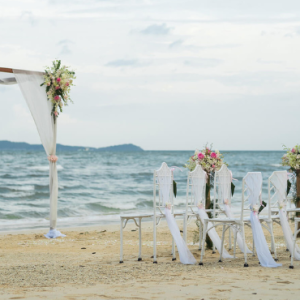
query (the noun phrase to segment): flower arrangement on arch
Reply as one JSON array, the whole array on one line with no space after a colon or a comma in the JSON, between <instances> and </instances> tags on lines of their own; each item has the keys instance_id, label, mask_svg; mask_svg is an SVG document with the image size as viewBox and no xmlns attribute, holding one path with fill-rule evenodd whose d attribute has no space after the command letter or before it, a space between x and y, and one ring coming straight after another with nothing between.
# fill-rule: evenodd
<instances>
[{"instance_id":1,"label":"flower arrangement on arch","mask_svg":"<svg viewBox=\"0 0 300 300\"><path fill-rule=\"evenodd\" d=\"M283 155L282 160L282 165L285 166L289 166L293 172L298 171L300 170L300 145L297 145L291 149L284 146L284 150L288 151L287 152L287 153Z\"/></svg>"},{"instance_id":2,"label":"flower arrangement on arch","mask_svg":"<svg viewBox=\"0 0 300 300\"><path fill-rule=\"evenodd\" d=\"M45 70L44 81L41 86L45 85L46 87L47 99L51 101L52 105L52 109L51 114L54 117L54 123L57 117L58 117L59 113L63 111L63 105L67 106L69 102L73 102L70 98L69 94L72 86L73 86L73 80L76 79L74 71L70 71L67 66L61 66L61 60L54 60L52 67L47 67Z\"/></svg>"},{"instance_id":3,"label":"flower arrangement on arch","mask_svg":"<svg viewBox=\"0 0 300 300\"><path fill-rule=\"evenodd\" d=\"M194 154L189 159L185 167L192 171L196 168L197 165L200 165L207 174L210 174L214 172L219 170L223 164L227 164L223 161L223 155L217 150L213 151L212 149L206 146L203 150L199 151L200 150L196 150Z\"/></svg>"}]
</instances>

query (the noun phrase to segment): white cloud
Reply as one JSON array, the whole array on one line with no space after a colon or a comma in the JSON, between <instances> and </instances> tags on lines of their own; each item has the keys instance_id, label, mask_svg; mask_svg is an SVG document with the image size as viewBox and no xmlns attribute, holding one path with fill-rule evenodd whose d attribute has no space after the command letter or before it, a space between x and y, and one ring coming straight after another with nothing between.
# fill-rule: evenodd
<instances>
[{"instance_id":1,"label":"white cloud","mask_svg":"<svg viewBox=\"0 0 300 300\"><path fill-rule=\"evenodd\" d=\"M251 1L221 0L211 1L147 0L103 1L89 0L85 1L73 0L62 1L10 0L1 6L0 19L2 28L10 28L1 32L0 54L2 66L36 70L41 70L55 59L61 58L63 63L75 69L77 77L71 96L75 103L67 107L59 118L58 142L65 144L99 147L123 143L134 143L146 149L192 149L208 141L212 141L221 149L280 149L282 143L295 145L298 134L297 120L300 107L300 62L298 58L300 49L300 1L287 0L283 6L281 0ZM0 134L0 139L8 139L38 143L39 139L35 126L26 108L24 99L16 87L0 87L1 103L4 113L0 119L0 128L5 128ZM278 120L289 118L290 125L284 131ZM250 141L249 136L258 138Z\"/></svg>"}]
</instances>

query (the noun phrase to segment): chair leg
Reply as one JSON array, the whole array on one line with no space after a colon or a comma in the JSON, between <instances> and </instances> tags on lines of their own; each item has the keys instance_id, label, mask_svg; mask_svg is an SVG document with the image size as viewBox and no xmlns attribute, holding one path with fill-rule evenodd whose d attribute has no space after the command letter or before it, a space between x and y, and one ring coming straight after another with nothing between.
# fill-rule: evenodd
<instances>
[{"instance_id":1,"label":"chair leg","mask_svg":"<svg viewBox=\"0 0 300 300\"><path fill-rule=\"evenodd\" d=\"M202 241L203 227L200 219L199 228L199 249L200 251L202 249L201 244L202 246Z\"/></svg>"},{"instance_id":2,"label":"chair leg","mask_svg":"<svg viewBox=\"0 0 300 300\"><path fill-rule=\"evenodd\" d=\"M231 234L231 228L229 228L229 250L233 249L232 248Z\"/></svg>"},{"instance_id":3,"label":"chair leg","mask_svg":"<svg viewBox=\"0 0 300 300\"><path fill-rule=\"evenodd\" d=\"M203 229L202 243L201 250L201 256L199 265L203 265L203 258L205 250L205 244L206 228L206 223L204 220Z\"/></svg>"},{"instance_id":4,"label":"chair leg","mask_svg":"<svg viewBox=\"0 0 300 300\"><path fill-rule=\"evenodd\" d=\"M153 263L157 263L156 250L156 219L154 216L153 225Z\"/></svg>"},{"instance_id":5,"label":"chair leg","mask_svg":"<svg viewBox=\"0 0 300 300\"><path fill-rule=\"evenodd\" d=\"M222 262L222 258L223 252L224 243L225 233L226 225L223 225L222 237L221 244L221 248L219 262Z\"/></svg>"},{"instance_id":6,"label":"chair leg","mask_svg":"<svg viewBox=\"0 0 300 300\"><path fill-rule=\"evenodd\" d=\"M121 217L120 224L120 261L118 262L123 263L123 220Z\"/></svg>"},{"instance_id":7,"label":"chair leg","mask_svg":"<svg viewBox=\"0 0 300 300\"><path fill-rule=\"evenodd\" d=\"M249 266L247 262L247 253L246 249L245 236L244 224L241 225L242 237L243 241L244 257L245 260L244 267L248 267Z\"/></svg>"},{"instance_id":8,"label":"chair leg","mask_svg":"<svg viewBox=\"0 0 300 300\"><path fill-rule=\"evenodd\" d=\"M176 259L176 255L175 242L173 236L172 239L172 255L173 253L172 261L175 261Z\"/></svg>"},{"instance_id":9,"label":"chair leg","mask_svg":"<svg viewBox=\"0 0 300 300\"><path fill-rule=\"evenodd\" d=\"M238 230L236 229L237 230L233 230L234 234L234 260L236 257L236 246L237 238Z\"/></svg>"},{"instance_id":10,"label":"chair leg","mask_svg":"<svg viewBox=\"0 0 300 300\"><path fill-rule=\"evenodd\" d=\"M290 264L289 268L292 269L294 268L293 263L294 255L296 246L296 242L298 227L297 229L298 225L298 222L295 221L295 228L293 240L293 247L291 253L291 266Z\"/></svg>"},{"instance_id":11,"label":"chair leg","mask_svg":"<svg viewBox=\"0 0 300 300\"><path fill-rule=\"evenodd\" d=\"M142 261L142 231L141 222L141 218L139 218L139 250L138 261Z\"/></svg>"},{"instance_id":12,"label":"chair leg","mask_svg":"<svg viewBox=\"0 0 300 300\"><path fill-rule=\"evenodd\" d=\"M276 247L274 236L273 229L273 224L271 220L268 225L269 225L271 237L271 252L273 252L275 257L275 261L278 261Z\"/></svg>"},{"instance_id":13,"label":"chair leg","mask_svg":"<svg viewBox=\"0 0 300 300\"><path fill-rule=\"evenodd\" d=\"M184 214L183 227L183 238L186 244L187 240L187 214Z\"/></svg>"}]
</instances>

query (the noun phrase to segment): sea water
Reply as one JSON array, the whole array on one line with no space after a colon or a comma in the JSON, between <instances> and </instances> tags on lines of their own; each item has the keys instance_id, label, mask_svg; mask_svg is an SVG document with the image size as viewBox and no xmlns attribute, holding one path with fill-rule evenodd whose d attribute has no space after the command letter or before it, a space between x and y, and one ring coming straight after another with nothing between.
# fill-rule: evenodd
<instances>
[{"instance_id":1,"label":"sea water","mask_svg":"<svg viewBox=\"0 0 300 300\"><path fill-rule=\"evenodd\" d=\"M77 226L118 222L120 213L153 212L153 172L160 167L162 162L166 162L170 166L178 166L183 171L177 170L174 175L178 188L178 193L175 203L179 209L184 207L186 193L187 175L188 171L183 167L188 158L192 155L194 151L154 151L132 152L103 152L82 151L78 152L65 152L57 153L59 159L57 163L59 186L58 209L58 228L69 226ZM45 152L40 151L0 151L0 231L19 229L49 227L49 166ZM263 178L263 199L267 202L267 180L273 171L288 169L280 165L283 151L222 151L224 158L237 181L233 181L236 187L234 196L232 200L233 209L237 211L240 207L242 178L249 172L262 172Z\"/></svg>"}]
</instances>

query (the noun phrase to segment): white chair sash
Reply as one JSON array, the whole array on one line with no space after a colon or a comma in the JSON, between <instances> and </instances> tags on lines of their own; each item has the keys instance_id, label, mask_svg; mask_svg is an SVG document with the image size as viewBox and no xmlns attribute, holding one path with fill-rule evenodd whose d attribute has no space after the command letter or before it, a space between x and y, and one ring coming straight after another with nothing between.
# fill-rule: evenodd
<instances>
[{"instance_id":1,"label":"white chair sash","mask_svg":"<svg viewBox=\"0 0 300 300\"><path fill-rule=\"evenodd\" d=\"M249 196L248 201L250 205L251 210L250 217L252 231L255 245L258 258L261 266L266 267L278 267L282 265L277 263L276 263L270 253L262 228L261 224L258 217L258 214L252 210L259 200L259 197L262 185L262 174L259 172L254 172L252 173L248 173L245 179L245 182L248 188L247 191Z\"/></svg>"},{"instance_id":2,"label":"white chair sash","mask_svg":"<svg viewBox=\"0 0 300 300\"><path fill-rule=\"evenodd\" d=\"M195 264L196 260L193 255L188 248L180 233L180 231L177 224L173 214L171 214L171 210L170 209L166 207L164 211L168 226L171 233L173 237L177 247L181 263L186 264ZM171 183L172 177L169 175L164 176L158 175L158 182L160 187L159 192L160 190L160 196L163 201L163 204L166 205L169 200L170 196L170 192L172 181Z\"/></svg>"}]
</instances>

